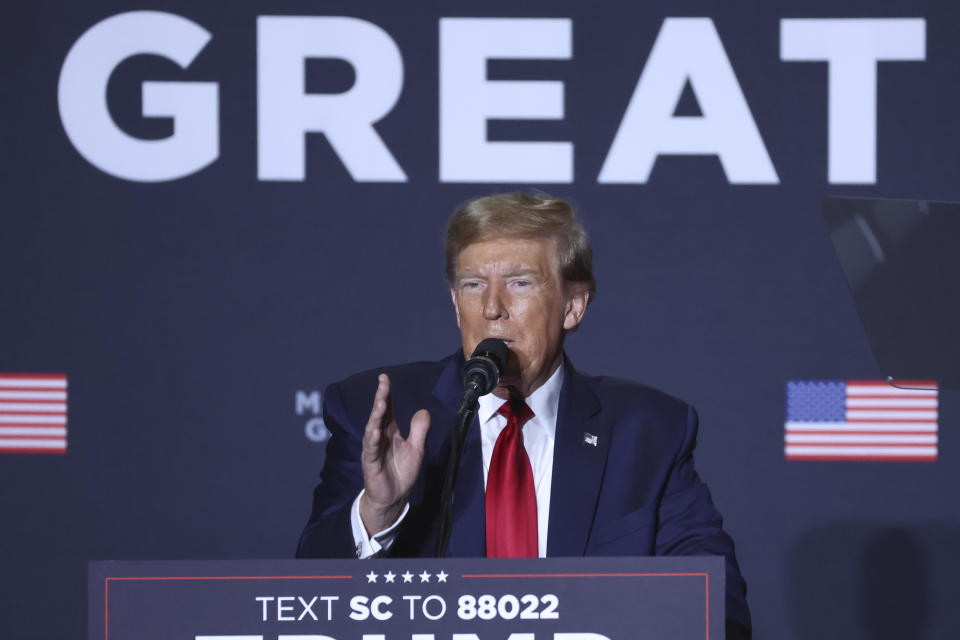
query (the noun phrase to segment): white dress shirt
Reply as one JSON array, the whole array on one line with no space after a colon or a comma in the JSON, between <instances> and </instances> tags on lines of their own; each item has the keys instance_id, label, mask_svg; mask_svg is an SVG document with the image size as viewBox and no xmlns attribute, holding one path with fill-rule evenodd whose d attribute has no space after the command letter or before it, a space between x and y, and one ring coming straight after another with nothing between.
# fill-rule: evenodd
<instances>
[{"instance_id":1,"label":"white dress shirt","mask_svg":"<svg viewBox=\"0 0 960 640\"><path fill-rule=\"evenodd\" d=\"M538 529L538 557L546 557L550 498L552 479L552 465L560 392L564 379L563 362L545 383L535 390L524 400L535 415L522 428L523 442L531 464L536 494ZM505 401L491 393L480 397L477 417L480 425L483 473L485 488L491 459L497 438L506 425L506 418L497 412ZM372 536L368 536L359 514L359 502L362 490L353 503L351 510L351 522L357 557L366 558L379 553L391 545L396 534L396 529L409 510L409 505L405 506L403 513L391 527Z\"/></svg>"}]
</instances>

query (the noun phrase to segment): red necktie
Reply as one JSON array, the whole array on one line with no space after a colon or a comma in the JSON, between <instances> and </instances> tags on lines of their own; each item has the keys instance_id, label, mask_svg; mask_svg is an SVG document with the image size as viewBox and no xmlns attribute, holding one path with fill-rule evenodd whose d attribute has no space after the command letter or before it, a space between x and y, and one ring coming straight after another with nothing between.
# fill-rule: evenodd
<instances>
[{"instance_id":1,"label":"red necktie","mask_svg":"<svg viewBox=\"0 0 960 640\"><path fill-rule=\"evenodd\" d=\"M486 521L486 557L538 557L538 530L536 496L531 465L523 443L522 427L534 414L526 404L522 403L514 410L507 401L497 411L507 419L507 424L498 437L493 452L488 473L485 497Z\"/></svg>"}]
</instances>

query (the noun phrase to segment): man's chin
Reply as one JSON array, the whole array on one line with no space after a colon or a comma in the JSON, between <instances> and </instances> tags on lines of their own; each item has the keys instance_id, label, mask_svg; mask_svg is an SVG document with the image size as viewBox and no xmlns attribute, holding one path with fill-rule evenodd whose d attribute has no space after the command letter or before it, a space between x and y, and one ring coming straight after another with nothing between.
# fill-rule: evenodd
<instances>
[{"instance_id":1,"label":"man's chin","mask_svg":"<svg viewBox=\"0 0 960 640\"><path fill-rule=\"evenodd\" d=\"M502 385L499 385L490 392L495 396L503 400L507 400L513 395L515 396L518 392L510 387Z\"/></svg>"},{"instance_id":2,"label":"man's chin","mask_svg":"<svg viewBox=\"0 0 960 640\"><path fill-rule=\"evenodd\" d=\"M502 375L496 387L492 392L498 397L506 399L510 396L523 395L520 391L521 387L521 378L518 374L507 373Z\"/></svg>"}]
</instances>

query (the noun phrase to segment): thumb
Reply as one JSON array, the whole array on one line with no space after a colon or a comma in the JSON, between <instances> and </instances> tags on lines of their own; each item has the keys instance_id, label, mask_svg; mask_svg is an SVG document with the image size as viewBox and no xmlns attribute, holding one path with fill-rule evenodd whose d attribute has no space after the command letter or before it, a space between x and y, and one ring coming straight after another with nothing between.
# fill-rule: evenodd
<instances>
[{"instance_id":1,"label":"thumb","mask_svg":"<svg viewBox=\"0 0 960 640\"><path fill-rule=\"evenodd\" d=\"M411 419L408 443L418 450L423 450L426 436L430 426L430 415L427 410L421 409L415 413Z\"/></svg>"}]
</instances>

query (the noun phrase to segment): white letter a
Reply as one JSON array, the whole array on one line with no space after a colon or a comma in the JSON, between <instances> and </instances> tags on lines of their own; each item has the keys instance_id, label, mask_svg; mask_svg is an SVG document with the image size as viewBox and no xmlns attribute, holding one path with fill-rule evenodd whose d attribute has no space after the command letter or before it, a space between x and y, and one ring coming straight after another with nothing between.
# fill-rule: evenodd
<instances>
[{"instance_id":1,"label":"white letter a","mask_svg":"<svg viewBox=\"0 0 960 640\"><path fill-rule=\"evenodd\" d=\"M669 18L665 19L598 178L600 183L646 183L658 155L717 155L729 182L735 184L777 184L778 178L714 25L710 18ZM674 116L676 106L688 81L698 101L702 116Z\"/></svg>"}]
</instances>

